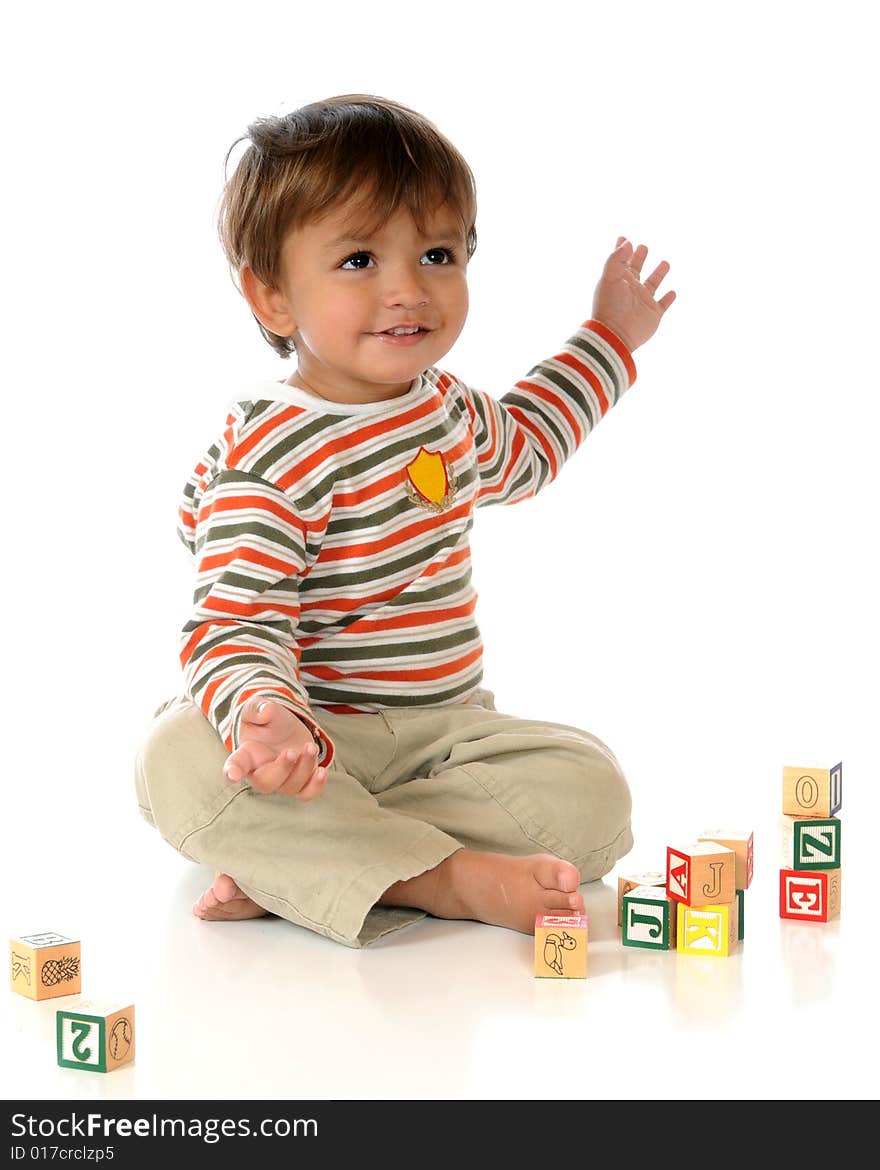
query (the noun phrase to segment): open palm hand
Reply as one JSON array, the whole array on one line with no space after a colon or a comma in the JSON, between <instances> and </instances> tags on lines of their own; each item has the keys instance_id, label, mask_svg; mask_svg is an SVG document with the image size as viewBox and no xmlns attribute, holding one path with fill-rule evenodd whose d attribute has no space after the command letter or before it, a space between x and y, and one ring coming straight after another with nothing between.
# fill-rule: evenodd
<instances>
[{"instance_id":1,"label":"open palm hand","mask_svg":"<svg viewBox=\"0 0 880 1170\"><path fill-rule=\"evenodd\" d=\"M644 244L634 248L625 237L620 237L614 252L608 257L594 295L592 316L614 332L627 346L631 352L644 343L654 334L663 315L676 298L675 291L668 291L658 300L656 296L659 285L669 271L669 264L663 260L643 282L640 275L649 249Z\"/></svg>"}]
</instances>

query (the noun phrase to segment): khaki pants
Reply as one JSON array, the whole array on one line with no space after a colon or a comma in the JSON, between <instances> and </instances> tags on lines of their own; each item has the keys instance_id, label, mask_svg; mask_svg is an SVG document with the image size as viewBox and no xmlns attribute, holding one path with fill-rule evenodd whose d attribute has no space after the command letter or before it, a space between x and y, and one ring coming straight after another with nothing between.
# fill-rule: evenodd
<instances>
[{"instance_id":1,"label":"khaki pants","mask_svg":"<svg viewBox=\"0 0 880 1170\"><path fill-rule=\"evenodd\" d=\"M244 892L266 910L351 947L359 947L425 916L422 910L375 905L388 886L433 868L460 847L519 855L546 851L576 864L584 883L602 877L632 848L630 791L614 756L601 741L575 728L497 714L490 692L479 691L464 704L342 715L320 712L321 723L337 745L323 794L309 802L253 792L245 780L232 785L222 773L227 751L211 724L190 700L177 698L158 710L136 764L136 788L141 814L183 856L231 875Z\"/></svg>"}]
</instances>

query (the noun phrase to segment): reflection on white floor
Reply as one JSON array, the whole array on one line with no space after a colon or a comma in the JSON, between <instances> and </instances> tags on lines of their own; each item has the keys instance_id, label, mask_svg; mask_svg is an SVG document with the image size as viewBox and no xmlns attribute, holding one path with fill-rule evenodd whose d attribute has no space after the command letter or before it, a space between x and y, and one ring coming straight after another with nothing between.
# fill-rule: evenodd
<instances>
[{"instance_id":1,"label":"reflection on white floor","mask_svg":"<svg viewBox=\"0 0 880 1170\"><path fill-rule=\"evenodd\" d=\"M871 892L850 881L841 920L824 925L779 920L773 867L760 870L747 896L745 942L727 959L626 948L619 943L616 876L582 887L591 924L587 980L536 980L530 937L473 923L427 919L362 951L345 948L273 917L241 923L203 924L189 910L210 873L179 858L145 828L132 842L112 884L86 869L48 911L36 892L6 911L7 936L50 928L82 939L83 994L136 1002L138 1054L134 1063L107 1074L58 1068L55 1057L55 1013L65 1000L34 1003L10 992L3 998L4 1098L325 1099L809 1099L877 1097L877 1016L865 930ZM808 1037L812 1058L797 1061L798 1041Z\"/></svg>"}]
</instances>

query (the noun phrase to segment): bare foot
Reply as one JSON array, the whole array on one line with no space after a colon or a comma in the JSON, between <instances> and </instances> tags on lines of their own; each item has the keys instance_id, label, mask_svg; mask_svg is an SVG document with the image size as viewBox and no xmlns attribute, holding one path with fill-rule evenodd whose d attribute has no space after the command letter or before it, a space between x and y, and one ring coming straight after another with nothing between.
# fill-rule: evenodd
<instances>
[{"instance_id":1,"label":"bare foot","mask_svg":"<svg viewBox=\"0 0 880 1170\"><path fill-rule=\"evenodd\" d=\"M585 910L583 897L578 891L581 876L575 865L549 854L535 854L522 857L460 849L435 868L407 881L394 883L379 900L384 904L414 906L440 918L474 920L533 934L536 914L582 914Z\"/></svg>"},{"instance_id":2,"label":"bare foot","mask_svg":"<svg viewBox=\"0 0 880 1170\"><path fill-rule=\"evenodd\" d=\"M193 915L207 921L227 921L248 919L266 915L267 911L252 900L242 891L231 877L218 871L213 883L201 896L193 908Z\"/></svg>"}]
</instances>

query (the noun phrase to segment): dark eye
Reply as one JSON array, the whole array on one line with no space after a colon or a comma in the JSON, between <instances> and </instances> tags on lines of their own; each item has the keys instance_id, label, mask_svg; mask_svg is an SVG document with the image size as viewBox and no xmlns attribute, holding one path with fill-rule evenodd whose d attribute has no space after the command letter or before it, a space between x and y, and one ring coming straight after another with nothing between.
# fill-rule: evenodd
<instances>
[{"instance_id":1,"label":"dark eye","mask_svg":"<svg viewBox=\"0 0 880 1170\"><path fill-rule=\"evenodd\" d=\"M369 254L365 252L358 252L347 258L340 267L344 268L351 262L363 259L369 261L371 258ZM362 270L366 265L357 264L354 270Z\"/></svg>"},{"instance_id":2,"label":"dark eye","mask_svg":"<svg viewBox=\"0 0 880 1170\"><path fill-rule=\"evenodd\" d=\"M441 260L439 264L450 263L450 264L455 260L455 255L452 249L443 247L437 247L428 250L424 255L427 256L438 255L448 258L445 260Z\"/></svg>"}]
</instances>

